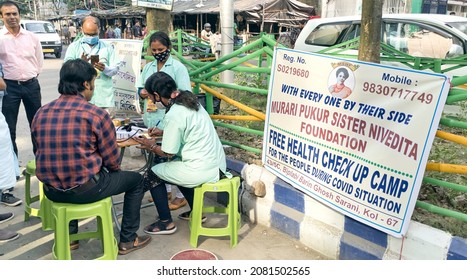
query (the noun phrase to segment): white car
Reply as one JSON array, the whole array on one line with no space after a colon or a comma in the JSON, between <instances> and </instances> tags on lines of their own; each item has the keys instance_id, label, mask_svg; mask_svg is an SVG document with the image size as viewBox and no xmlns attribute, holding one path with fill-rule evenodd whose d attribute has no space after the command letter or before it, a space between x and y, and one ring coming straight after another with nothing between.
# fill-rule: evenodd
<instances>
[{"instance_id":1,"label":"white car","mask_svg":"<svg viewBox=\"0 0 467 280\"><path fill-rule=\"evenodd\" d=\"M402 52L415 57L444 58L453 58L467 54L467 18L447 15L429 14L385 14L382 18L382 27L381 40L387 44ZM360 36L361 26L361 16L350 16L346 17L322 18L309 20L297 38L294 49L312 52L317 52L324 49L355 38ZM466 75L464 70L462 74L459 68L451 73L455 75ZM349 50L343 53L350 54L357 54L357 50Z\"/></svg>"},{"instance_id":2,"label":"white car","mask_svg":"<svg viewBox=\"0 0 467 280\"><path fill-rule=\"evenodd\" d=\"M49 54L55 55L56 58L60 58L62 51L62 44L61 39L57 31L51 22L47 21L25 20L21 19L20 22L21 26L25 29L32 32L37 35L41 43L44 55Z\"/></svg>"}]
</instances>

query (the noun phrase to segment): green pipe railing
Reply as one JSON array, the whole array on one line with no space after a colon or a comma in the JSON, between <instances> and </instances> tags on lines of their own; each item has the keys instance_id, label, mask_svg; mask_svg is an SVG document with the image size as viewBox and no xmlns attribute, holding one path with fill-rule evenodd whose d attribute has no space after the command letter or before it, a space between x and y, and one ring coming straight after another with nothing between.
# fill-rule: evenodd
<instances>
[{"instance_id":1,"label":"green pipe railing","mask_svg":"<svg viewBox=\"0 0 467 280\"><path fill-rule=\"evenodd\" d=\"M449 127L455 127L465 129L467 129L467 122L456 120L455 119L442 117L440 120L440 124L445 125Z\"/></svg>"},{"instance_id":2,"label":"green pipe railing","mask_svg":"<svg viewBox=\"0 0 467 280\"><path fill-rule=\"evenodd\" d=\"M424 183L427 183L452 189L458 191L462 192L467 193L467 186L464 186L462 185L449 182L447 182L437 179L428 177L424 177L423 180Z\"/></svg>"},{"instance_id":3,"label":"green pipe railing","mask_svg":"<svg viewBox=\"0 0 467 280\"><path fill-rule=\"evenodd\" d=\"M217 121L213 121L213 122L215 125L216 126L227 128L240 132L250 133L251 134L260 136L264 136L264 131L261 131L243 127L238 126L226 123L219 122Z\"/></svg>"},{"instance_id":4,"label":"green pipe railing","mask_svg":"<svg viewBox=\"0 0 467 280\"><path fill-rule=\"evenodd\" d=\"M420 208L424 209L430 212L444 216L451 217L457 219L461 221L467 222L467 214L462 213L452 210L443 208L426 202L420 201L419 200L416 202L416 206Z\"/></svg>"}]
</instances>

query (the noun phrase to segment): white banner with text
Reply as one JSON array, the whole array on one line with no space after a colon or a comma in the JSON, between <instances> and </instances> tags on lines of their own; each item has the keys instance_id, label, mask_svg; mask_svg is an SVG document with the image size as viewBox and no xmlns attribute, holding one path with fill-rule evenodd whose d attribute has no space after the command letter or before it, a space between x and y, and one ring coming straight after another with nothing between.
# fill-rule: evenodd
<instances>
[{"instance_id":1,"label":"white banner with text","mask_svg":"<svg viewBox=\"0 0 467 280\"><path fill-rule=\"evenodd\" d=\"M352 218L396 237L401 237L407 230L420 188L429 154L449 89L449 77L439 74L326 56L287 49L277 48L274 57L269 90L262 159L266 169L317 200Z\"/></svg>"},{"instance_id":2,"label":"white banner with text","mask_svg":"<svg viewBox=\"0 0 467 280\"><path fill-rule=\"evenodd\" d=\"M139 99L137 95L135 85L141 73L141 59L143 43L141 40L115 39L106 39L105 41L114 46L116 59L120 63L120 68L117 74L112 79L115 97L115 114L118 116L138 116L141 114L137 111Z\"/></svg>"}]
</instances>

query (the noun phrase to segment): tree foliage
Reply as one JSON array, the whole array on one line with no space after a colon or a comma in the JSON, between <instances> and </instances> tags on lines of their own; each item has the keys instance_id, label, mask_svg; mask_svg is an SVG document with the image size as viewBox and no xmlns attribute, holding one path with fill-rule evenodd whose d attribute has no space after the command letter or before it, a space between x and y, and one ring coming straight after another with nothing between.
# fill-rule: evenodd
<instances>
[{"instance_id":1,"label":"tree foliage","mask_svg":"<svg viewBox=\"0 0 467 280\"><path fill-rule=\"evenodd\" d=\"M67 6L69 12L76 10L89 10L93 9L100 10L104 10L115 9L121 7L127 6L131 6L131 0L62 0ZM57 0L50 0L53 1L59 1Z\"/></svg>"}]
</instances>

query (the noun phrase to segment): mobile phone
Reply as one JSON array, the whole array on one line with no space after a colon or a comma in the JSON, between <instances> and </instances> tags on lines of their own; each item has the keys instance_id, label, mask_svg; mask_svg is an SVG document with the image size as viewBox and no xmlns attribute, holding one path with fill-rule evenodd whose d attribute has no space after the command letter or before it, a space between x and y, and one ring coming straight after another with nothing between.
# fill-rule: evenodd
<instances>
[{"instance_id":1,"label":"mobile phone","mask_svg":"<svg viewBox=\"0 0 467 280\"><path fill-rule=\"evenodd\" d=\"M99 55L91 55L91 64L93 65L99 62Z\"/></svg>"}]
</instances>

